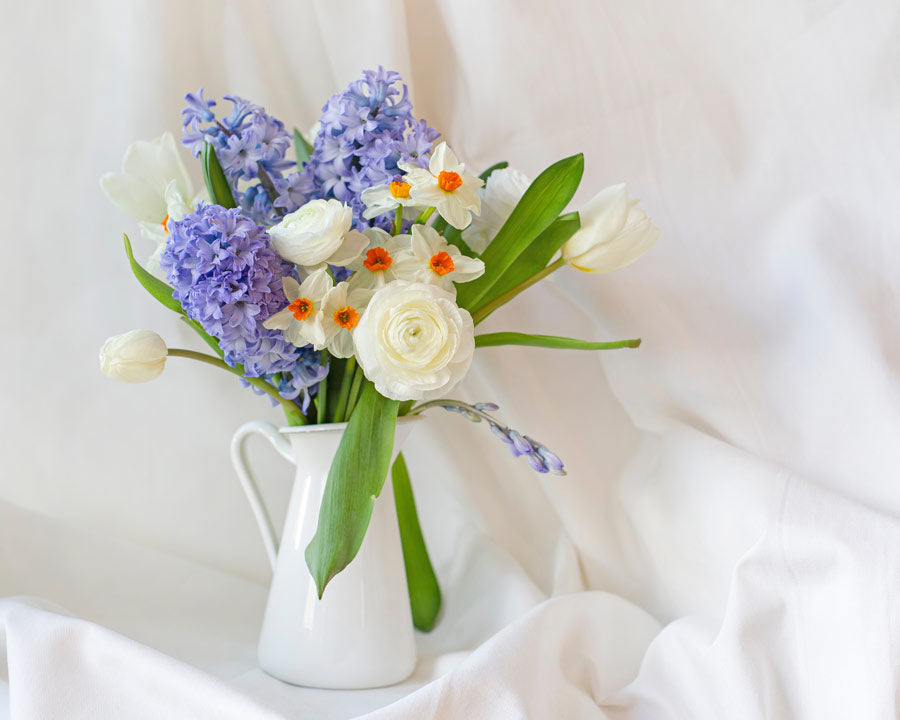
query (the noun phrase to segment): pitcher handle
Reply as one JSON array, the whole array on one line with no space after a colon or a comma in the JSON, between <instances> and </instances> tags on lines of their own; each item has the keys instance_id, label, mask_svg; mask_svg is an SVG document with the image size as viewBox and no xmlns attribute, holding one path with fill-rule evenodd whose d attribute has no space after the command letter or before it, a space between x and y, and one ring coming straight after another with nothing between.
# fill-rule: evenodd
<instances>
[{"instance_id":1,"label":"pitcher handle","mask_svg":"<svg viewBox=\"0 0 900 720\"><path fill-rule=\"evenodd\" d=\"M280 455L294 465L295 461L290 442L278 432L277 427L271 423L263 421L251 421L241 426L234 434L231 444L231 456L234 467L258 525L269 561L274 572L278 549L278 542L272 523L261 496L255 479L247 462L245 444L247 439L254 433L259 433L268 440Z\"/></svg>"}]
</instances>

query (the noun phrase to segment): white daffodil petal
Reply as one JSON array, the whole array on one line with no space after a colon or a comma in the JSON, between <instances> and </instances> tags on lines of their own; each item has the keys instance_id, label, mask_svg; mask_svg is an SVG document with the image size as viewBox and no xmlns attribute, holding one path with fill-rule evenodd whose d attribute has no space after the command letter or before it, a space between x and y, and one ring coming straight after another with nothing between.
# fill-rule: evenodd
<instances>
[{"instance_id":1,"label":"white daffodil petal","mask_svg":"<svg viewBox=\"0 0 900 720\"><path fill-rule=\"evenodd\" d=\"M351 230L344 235L340 246L337 252L328 258L327 262L332 265L344 267L348 265L358 258L369 245L369 240L364 234L355 230Z\"/></svg>"}]
</instances>

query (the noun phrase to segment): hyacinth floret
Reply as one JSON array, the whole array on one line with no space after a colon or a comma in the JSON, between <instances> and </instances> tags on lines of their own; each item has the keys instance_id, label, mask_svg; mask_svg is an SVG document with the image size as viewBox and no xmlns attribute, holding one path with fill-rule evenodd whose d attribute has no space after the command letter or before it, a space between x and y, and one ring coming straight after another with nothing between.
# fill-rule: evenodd
<instances>
[{"instance_id":1,"label":"hyacinth floret","mask_svg":"<svg viewBox=\"0 0 900 720\"><path fill-rule=\"evenodd\" d=\"M297 164L285 157L293 142L283 123L265 112L264 108L236 95L223 96L232 104L231 114L218 120L212 110L215 101L204 99L202 87L197 93L189 93L185 96L186 106L182 111L183 133L182 141L197 158L202 151L204 143L210 143L214 149L231 187L236 202L247 216L257 223L268 226L277 223L283 214L295 210L306 201L305 193L286 192L285 173L295 168ZM296 178L291 187L297 188Z\"/></svg>"},{"instance_id":2,"label":"hyacinth floret","mask_svg":"<svg viewBox=\"0 0 900 720\"><path fill-rule=\"evenodd\" d=\"M401 172L397 164L401 161L426 167L433 143L440 134L423 120L415 120L407 88L398 73L380 68L363 72L363 76L353 82L341 93L332 96L325 104L310 160L304 167L305 183L302 187L308 198L335 198L352 206L358 230L374 225L390 229L390 217L380 217L369 221L362 218L365 206L359 195L367 188L388 183Z\"/></svg>"},{"instance_id":3,"label":"hyacinth floret","mask_svg":"<svg viewBox=\"0 0 900 720\"><path fill-rule=\"evenodd\" d=\"M286 305L281 279L292 272L293 266L279 257L270 247L267 231L246 217L237 209L226 209L217 205L202 204L180 221L169 223L170 235L159 262L174 290L173 294L190 318L200 323L204 330L219 341L226 363L233 367L242 363L246 377L261 377L276 385L283 396L289 399L299 399L298 403L305 412L318 382L326 376L328 368L319 365L320 354L308 346L299 349L286 341L280 331L263 328L263 321Z\"/></svg>"}]
</instances>

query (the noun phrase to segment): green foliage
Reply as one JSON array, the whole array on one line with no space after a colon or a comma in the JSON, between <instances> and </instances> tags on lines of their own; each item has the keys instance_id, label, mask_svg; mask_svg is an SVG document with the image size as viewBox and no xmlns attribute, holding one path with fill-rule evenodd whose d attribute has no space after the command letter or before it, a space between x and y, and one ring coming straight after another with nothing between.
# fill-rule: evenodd
<instances>
[{"instance_id":1,"label":"green foliage","mask_svg":"<svg viewBox=\"0 0 900 720\"><path fill-rule=\"evenodd\" d=\"M211 202L226 208L235 208L236 204L229 184L212 145L207 142L203 146L201 159L202 163L204 180Z\"/></svg>"},{"instance_id":2,"label":"green foliage","mask_svg":"<svg viewBox=\"0 0 900 720\"><path fill-rule=\"evenodd\" d=\"M597 350L628 348L637 348L641 343L640 339L609 342L595 342L558 336L538 335L513 332L499 332L475 335L475 348L505 345L519 345L558 349Z\"/></svg>"}]
</instances>

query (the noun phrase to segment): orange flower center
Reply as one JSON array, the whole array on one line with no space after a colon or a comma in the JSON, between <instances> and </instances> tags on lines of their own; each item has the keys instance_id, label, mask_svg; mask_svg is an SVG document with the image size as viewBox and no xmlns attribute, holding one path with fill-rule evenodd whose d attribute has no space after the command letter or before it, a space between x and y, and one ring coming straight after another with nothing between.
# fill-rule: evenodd
<instances>
[{"instance_id":1,"label":"orange flower center","mask_svg":"<svg viewBox=\"0 0 900 720\"><path fill-rule=\"evenodd\" d=\"M305 320L311 313L313 309L313 302L307 298L304 297L295 299L289 306L289 308L295 318L299 321Z\"/></svg>"},{"instance_id":2,"label":"orange flower center","mask_svg":"<svg viewBox=\"0 0 900 720\"><path fill-rule=\"evenodd\" d=\"M408 198L410 193L411 188L410 184L402 181L392 181L389 186L391 194L394 198Z\"/></svg>"},{"instance_id":3,"label":"orange flower center","mask_svg":"<svg viewBox=\"0 0 900 720\"><path fill-rule=\"evenodd\" d=\"M393 260L388 252L382 247L378 247L367 250L366 254L366 258L363 263L366 268L372 272L384 271L391 267Z\"/></svg>"},{"instance_id":4,"label":"orange flower center","mask_svg":"<svg viewBox=\"0 0 900 720\"><path fill-rule=\"evenodd\" d=\"M438 177L438 184L440 188L446 192L452 192L462 185L462 178L456 172L448 171L441 171Z\"/></svg>"},{"instance_id":5,"label":"orange flower center","mask_svg":"<svg viewBox=\"0 0 900 720\"><path fill-rule=\"evenodd\" d=\"M442 251L433 256L429 261L429 265L431 268L437 275L442 276L451 272L454 270L454 263L448 252Z\"/></svg>"},{"instance_id":6,"label":"orange flower center","mask_svg":"<svg viewBox=\"0 0 900 720\"><path fill-rule=\"evenodd\" d=\"M351 330L358 324L359 318L359 314L355 309L350 306L346 306L339 309L333 315L334 322L342 328L347 330Z\"/></svg>"},{"instance_id":7,"label":"orange flower center","mask_svg":"<svg viewBox=\"0 0 900 720\"><path fill-rule=\"evenodd\" d=\"M166 232L168 232L168 223L170 219L170 218L169 214L167 214L161 224Z\"/></svg>"}]
</instances>

